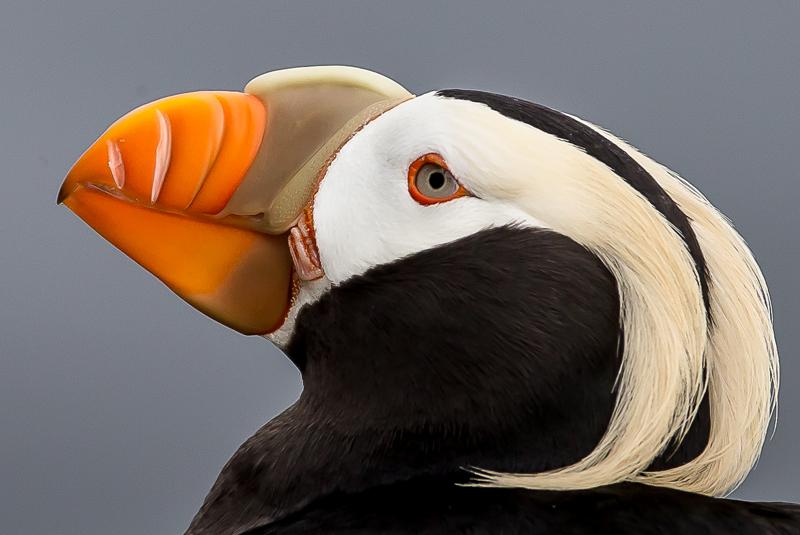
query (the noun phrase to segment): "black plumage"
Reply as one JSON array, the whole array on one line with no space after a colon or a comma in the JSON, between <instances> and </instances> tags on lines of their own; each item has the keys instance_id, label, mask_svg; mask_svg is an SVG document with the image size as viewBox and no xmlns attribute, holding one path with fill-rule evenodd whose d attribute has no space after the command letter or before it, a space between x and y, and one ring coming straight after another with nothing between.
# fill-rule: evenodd
<instances>
[{"instance_id":1,"label":"black plumage","mask_svg":"<svg viewBox=\"0 0 800 535\"><path fill-rule=\"evenodd\" d=\"M488 535L643 535L735 535L739 534L784 535L800 533L800 506L792 504L756 503L717 499L695 494L638 484L628 483L581 491L538 491L515 489L460 488L445 480L422 480L398 484L353 495L337 493L320 500L304 510L273 524L248 531L243 535L280 535L319 533L361 535L388 534L448 535L453 534Z\"/></svg>"},{"instance_id":2,"label":"black plumage","mask_svg":"<svg viewBox=\"0 0 800 535\"><path fill-rule=\"evenodd\" d=\"M705 259L696 235L687 216L651 175L630 155L596 130L576 118L545 106L509 96L480 91L451 89L438 91L436 95L484 104L493 110L511 119L522 122L578 147L589 155L601 162L642 195L679 231L696 265L707 313L711 316L709 289L709 275Z\"/></svg>"},{"instance_id":3,"label":"black plumage","mask_svg":"<svg viewBox=\"0 0 800 535\"><path fill-rule=\"evenodd\" d=\"M200 310L244 333L268 333L300 369L305 387L299 400L246 441L226 464L186 535L261 535L281 533L800 533L799 506L750 504L708 497L732 491L756 462L776 402L778 366L768 294L756 260L728 222L690 185L621 141L572 116L515 98L476 91L446 90L417 97L378 74L347 67L312 67L269 73L248 84L253 94L213 93L200 99L169 98L146 105L119 120L72 166L58 199ZM416 191L422 162L452 179L452 196ZM221 153L205 152L197 143L205 131ZM296 172L279 164L289 154L305 164ZM211 157L202 169L187 146ZM196 120L189 136L183 127L187 116Z\"/></svg>"},{"instance_id":4,"label":"black plumage","mask_svg":"<svg viewBox=\"0 0 800 535\"><path fill-rule=\"evenodd\" d=\"M718 510L735 510L739 524L756 526L773 520L732 503L669 490L630 485L568 493L459 487L473 478L468 468L534 473L575 463L593 450L607 426L615 403L614 384L619 367L619 305L615 279L595 256L568 237L549 231L503 226L375 268L336 287L301 312L288 354L302 372L305 389L299 401L248 439L223 470L187 533L231 534L258 527L253 533L311 532L404 533L558 533L572 522L577 530L605 523L616 532L647 524L655 513L681 512L689 502L696 505L685 526L713 522ZM708 433L701 429L685 440L674 457L688 460L701 450ZM680 521L665 518L664 533L680 533ZM782 522L800 522L795 509L786 509Z\"/></svg>"}]
</instances>

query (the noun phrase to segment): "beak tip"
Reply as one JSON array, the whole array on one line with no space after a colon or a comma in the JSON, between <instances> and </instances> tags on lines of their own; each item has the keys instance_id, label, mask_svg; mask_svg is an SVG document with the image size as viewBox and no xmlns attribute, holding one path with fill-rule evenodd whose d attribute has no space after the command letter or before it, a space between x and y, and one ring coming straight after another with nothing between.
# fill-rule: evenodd
<instances>
[{"instance_id":1,"label":"beak tip","mask_svg":"<svg viewBox=\"0 0 800 535\"><path fill-rule=\"evenodd\" d=\"M63 183L60 188L56 199L57 205L62 205L75 189L77 187L69 182L69 175Z\"/></svg>"}]
</instances>

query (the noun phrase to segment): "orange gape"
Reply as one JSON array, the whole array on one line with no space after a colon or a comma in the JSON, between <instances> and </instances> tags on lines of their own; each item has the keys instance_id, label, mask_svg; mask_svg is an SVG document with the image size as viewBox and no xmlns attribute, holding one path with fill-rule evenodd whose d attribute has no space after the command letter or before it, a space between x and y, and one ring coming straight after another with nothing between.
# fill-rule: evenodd
<instances>
[{"instance_id":1,"label":"orange gape","mask_svg":"<svg viewBox=\"0 0 800 535\"><path fill-rule=\"evenodd\" d=\"M183 298L218 321L249 335L269 332L281 324L288 309L291 290L291 263L286 234L275 236L232 226L233 221L212 217L224 208L248 171L261 143L266 122L265 106L254 96L231 92L201 92L169 97L138 108L117 121L88 149L69 172L58 198L94 229L162 281Z\"/></svg>"}]
</instances>

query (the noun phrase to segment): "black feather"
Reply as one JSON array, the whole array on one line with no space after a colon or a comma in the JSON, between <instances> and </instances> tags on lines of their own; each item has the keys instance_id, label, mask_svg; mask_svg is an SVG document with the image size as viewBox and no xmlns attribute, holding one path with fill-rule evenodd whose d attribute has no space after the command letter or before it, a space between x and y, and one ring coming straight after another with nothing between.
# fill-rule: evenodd
<instances>
[{"instance_id":1,"label":"black feather","mask_svg":"<svg viewBox=\"0 0 800 535\"><path fill-rule=\"evenodd\" d=\"M354 495L337 493L320 500L307 509L272 525L254 529L242 535L284 535L318 533L360 535L394 534L437 535L465 534L476 535L644 535L795 535L800 533L800 506L791 504L755 503L717 499L685 492L630 483L587 490L561 492L457 487L447 480L420 480L385 487Z\"/></svg>"},{"instance_id":2,"label":"black feather","mask_svg":"<svg viewBox=\"0 0 800 535\"><path fill-rule=\"evenodd\" d=\"M614 277L593 254L567 237L550 231L506 227L490 230L373 269L340 285L300 312L289 355L302 371L304 390L298 402L247 440L223 469L189 533L235 533L218 527L271 522L298 510L319 497L336 492L353 493L422 476L446 476L465 483L470 476L463 468L474 467L505 471L538 472L576 463L593 450L607 427L615 402L613 388L618 370L619 301Z\"/></svg>"},{"instance_id":3,"label":"black feather","mask_svg":"<svg viewBox=\"0 0 800 535\"><path fill-rule=\"evenodd\" d=\"M597 131L571 116L544 106L513 97L480 91L451 89L438 91L439 96L464 100L484 104L493 110L507 117L527 124L576 146L608 167L647 199L680 233L695 263L708 316L712 318L709 293L709 276L705 259L689 219L676 203L646 170L631 156Z\"/></svg>"}]
</instances>

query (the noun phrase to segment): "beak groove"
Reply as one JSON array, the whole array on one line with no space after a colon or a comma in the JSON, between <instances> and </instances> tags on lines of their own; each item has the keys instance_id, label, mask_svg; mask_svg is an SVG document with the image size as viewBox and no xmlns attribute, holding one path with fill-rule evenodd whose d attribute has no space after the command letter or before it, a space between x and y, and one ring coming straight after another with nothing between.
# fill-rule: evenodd
<instances>
[{"instance_id":1,"label":"beak groove","mask_svg":"<svg viewBox=\"0 0 800 535\"><path fill-rule=\"evenodd\" d=\"M207 91L171 96L140 107L118 120L85 152L68 173L57 198L105 238L153 274L186 301L214 319L245 334L265 334L278 329L286 318L298 280L315 280L323 275L310 223L302 218L327 162L343 143L367 122L412 95L392 81L375 73L350 67L309 67L268 73L248 84L246 93Z\"/></svg>"},{"instance_id":2,"label":"beak groove","mask_svg":"<svg viewBox=\"0 0 800 535\"><path fill-rule=\"evenodd\" d=\"M156 150L154 174L150 199L151 204L154 204L158 198L164 183L171 158L172 132L169 120L166 115L156 108L156 113L159 124L159 133L158 142ZM201 187L205 174L202 177L198 182L197 191Z\"/></svg>"}]
</instances>

